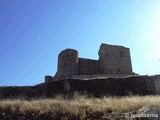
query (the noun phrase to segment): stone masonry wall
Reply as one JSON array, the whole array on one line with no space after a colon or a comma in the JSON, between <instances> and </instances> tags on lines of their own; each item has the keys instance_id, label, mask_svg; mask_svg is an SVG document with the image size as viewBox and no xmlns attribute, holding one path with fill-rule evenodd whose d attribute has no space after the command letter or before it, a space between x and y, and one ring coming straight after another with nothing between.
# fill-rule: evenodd
<instances>
[{"instance_id":1,"label":"stone masonry wall","mask_svg":"<svg viewBox=\"0 0 160 120\"><path fill-rule=\"evenodd\" d=\"M98 53L99 55L99 60L100 70L102 74L109 74L113 73L118 74L131 74L132 72L131 60L130 55L129 48L127 48L120 46L116 46L104 44L103 43L100 47L100 49Z\"/></svg>"},{"instance_id":2,"label":"stone masonry wall","mask_svg":"<svg viewBox=\"0 0 160 120\"><path fill-rule=\"evenodd\" d=\"M53 78L54 81L64 79L66 79L72 76L73 75L93 75L98 74L100 75L105 74L109 75L114 74L111 76L116 76L116 74L124 74L128 75L132 74L132 68L130 54L129 48L124 47L122 46L118 46L105 44L101 44L98 54L100 59L96 60L82 58L78 58L78 53L76 50L72 49L68 49L64 50L59 54L58 59L58 69L56 74ZM46 77L46 82L49 81L50 81L51 77Z\"/></svg>"},{"instance_id":3,"label":"stone masonry wall","mask_svg":"<svg viewBox=\"0 0 160 120\"><path fill-rule=\"evenodd\" d=\"M78 63L78 74L81 75L97 74L99 73L99 68L98 61L97 60L93 60L89 59L79 58Z\"/></svg>"},{"instance_id":4,"label":"stone masonry wall","mask_svg":"<svg viewBox=\"0 0 160 120\"><path fill-rule=\"evenodd\" d=\"M65 79L67 78L71 75L77 75L78 73L78 52L75 50L71 49L68 49L64 50L59 54L58 59L58 69L56 74L53 78L53 80L58 81L56 80Z\"/></svg>"}]
</instances>

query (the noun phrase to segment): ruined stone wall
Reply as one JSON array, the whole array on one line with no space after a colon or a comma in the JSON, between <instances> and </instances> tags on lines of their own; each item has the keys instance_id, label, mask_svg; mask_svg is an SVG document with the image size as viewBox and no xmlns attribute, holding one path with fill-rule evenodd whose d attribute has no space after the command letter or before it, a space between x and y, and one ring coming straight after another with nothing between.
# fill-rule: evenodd
<instances>
[{"instance_id":1,"label":"ruined stone wall","mask_svg":"<svg viewBox=\"0 0 160 120\"><path fill-rule=\"evenodd\" d=\"M101 79L115 78L125 78L133 76L134 76L136 75L124 74L88 74L84 75L85 74L81 75L71 75L70 79L81 80L88 80Z\"/></svg>"},{"instance_id":2,"label":"ruined stone wall","mask_svg":"<svg viewBox=\"0 0 160 120\"><path fill-rule=\"evenodd\" d=\"M52 81L53 77L52 76L46 75L45 78L45 83L50 82Z\"/></svg>"},{"instance_id":3,"label":"ruined stone wall","mask_svg":"<svg viewBox=\"0 0 160 120\"><path fill-rule=\"evenodd\" d=\"M78 52L76 50L72 49L67 49L65 50L64 50L59 54L58 59L58 69L56 74L53 79L56 81L56 80L65 79L69 77L71 75L77 75L78 73Z\"/></svg>"},{"instance_id":4,"label":"ruined stone wall","mask_svg":"<svg viewBox=\"0 0 160 120\"><path fill-rule=\"evenodd\" d=\"M153 77L154 79L155 90L157 94L160 94L160 75L157 75Z\"/></svg>"},{"instance_id":5,"label":"ruined stone wall","mask_svg":"<svg viewBox=\"0 0 160 120\"><path fill-rule=\"evenodd\" d=\"M64 79L71 77L71 75L91 75L100 74L98 75L106 74L109 76L116 76L120 74L125 75L127 75L132 74L132 70L130 54L129 48L124 47L122 46L118 46L105 44L101 44L100 49L98 53L99 55L99 59L97 60L88 59L82 58L78 58L78 53L76 50L72 49L68 49L64 50L59 54L58 59L58 69L56 74L53 78L54 81ZM46 82L49 81L50 81L51 77L46 77Z\"/></svg>"},{"instance_id":6,"label":"ruined stone wall","mask_svg":"<svg viewBox=\"0 0 160 120\"><path fill-rule=\"evenodd\" d=\"M75 50L71 49L67 49L63 51L59 54L58 59L58 71L61 72L65 72L67 74L78 74L78 52Z\"/></svg>"},{"instance_id":7,"label":"ruined stone wall","mask_svg":"<svg viewBox=\"0 0 160 120\"><path fill-rule=\"evenodd\" d=\"M99 56L99 58L98 62L99 60L100 70L101 74L109 74L113 73L118 74L131 74L132 72L132 70L131 61L129 48L127 48L120 46L116 46L104 44L103 43L100 47L99 54L98 52Z\"/></svg>"},{"instance_id":8,"label":"ruined stone wall","mask_svg":"<svg viewBox=\"0 0 160 120\"><path fill-rule=\"evenodd\" d=\"M78 73L81 75L98 74L99 72L99 68L98 61L96 60L87 59L83 58L79 58L78 63Z\"/></svg>"}]
</instances>

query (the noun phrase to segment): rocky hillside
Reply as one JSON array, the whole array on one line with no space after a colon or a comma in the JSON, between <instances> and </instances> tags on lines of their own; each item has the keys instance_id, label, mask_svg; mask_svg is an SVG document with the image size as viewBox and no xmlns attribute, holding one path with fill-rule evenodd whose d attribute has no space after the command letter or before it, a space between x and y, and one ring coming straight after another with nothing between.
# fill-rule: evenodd
<instances>
[{"instance_id":1,"label":"rocky hillside","mask_svg":"<svg viewBox=\"0 0 160 120\"><path fill-rule=\"evenodd\" d=\"M42 97L53 97L57 95L58 94L62 94L66 96L66 95L71 97L74 93L75 92L81 93L82 94L86 94L90 95L94 97L113 96L117 96L136 95L156 95L160 93L159 86L160 77L158 76L131 76L133 77L121 78L112 78L104 79L102 78L90 80L77 80L69 79L57 81L50 82L48 83L44 83L34 86L24 86L18 87L14 86L6 87L0 87L0 97L1 99L8 98L26 98L26 99Z\"/></svg>"}]
</instances>

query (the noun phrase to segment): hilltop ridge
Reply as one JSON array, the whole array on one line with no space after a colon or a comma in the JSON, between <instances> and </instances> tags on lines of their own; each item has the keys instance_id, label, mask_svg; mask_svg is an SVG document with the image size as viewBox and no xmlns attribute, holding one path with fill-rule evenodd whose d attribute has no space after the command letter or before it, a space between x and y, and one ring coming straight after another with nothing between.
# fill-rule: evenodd
<instances>
[{"instance_id":1,"label":"hilltop ridge","mask_svg":"<svg viewBox=\"0 0 160 120\"><path fill-rule=\"evenodd\" d=\"M115 96L119 96L138 95L160 95L160 86L159 88L160 82L160 75L155 75L157 76L134 76L123 78L103 78L88 80L69 79L65 79L58 81L54 81L47 83L42 83L35 86L20 86L22 87L16 86L4 87L0 87L0 99L11 98L24 98L28 99L32 98L51 97L53 97L59 94L71 96L76 92L77 92L81 94L86 94L90 95L94 97Z\"/></svg>"}]
</instances>

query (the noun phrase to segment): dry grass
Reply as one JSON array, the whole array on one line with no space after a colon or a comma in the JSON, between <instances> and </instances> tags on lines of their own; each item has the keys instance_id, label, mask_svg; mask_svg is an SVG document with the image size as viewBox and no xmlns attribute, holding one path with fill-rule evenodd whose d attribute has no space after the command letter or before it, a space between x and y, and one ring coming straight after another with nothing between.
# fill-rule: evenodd
<instances>
[{"instance_id":1,"label":"dry grass","mask_svg":"<svg viewBox=\"0 0 160 120\"><path fill-rule=\"evenodd\" d=\"M47 115L51 117L49 118L55 119L59 119L58 117L66 116L67 118L74 119L78 118L79 119L93 118L94 117L98 119L106 117L111 113L121 113L134 112L144 107L159 105L160 103L160 96L146 96L142 97L138 96L123 97L119 98L114 97L104 98L89 98L86 96L74 95L76 96L72 99L65 99L60 96L55 97L57 98L49 99L37 99L28 101L26 100L0 100L0 111L3 111L14 116L19 115L23 115L25 116L30 114L39 116L43 116Z\"/></svg>"}]
</instances>

